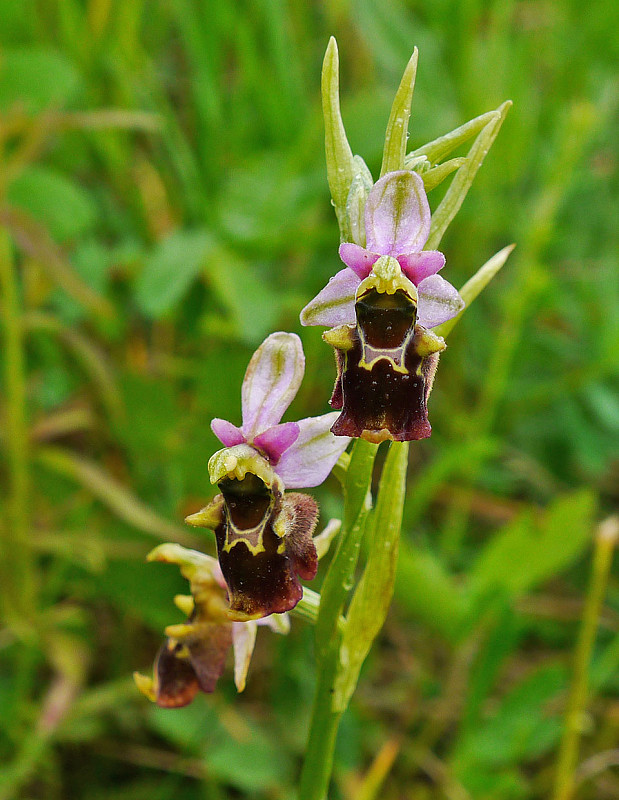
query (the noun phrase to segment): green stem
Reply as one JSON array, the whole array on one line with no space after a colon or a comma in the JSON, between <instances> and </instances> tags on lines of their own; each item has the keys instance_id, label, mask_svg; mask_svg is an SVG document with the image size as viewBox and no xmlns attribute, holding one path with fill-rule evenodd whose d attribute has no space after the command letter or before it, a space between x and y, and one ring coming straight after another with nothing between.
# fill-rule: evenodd
<instances>
[{"instance_id":1,"label":"green stem","mask_svg":"<svg viewBox=\"0 0 619 800\"><path fill-rule=\"evenodd\" d=\"M16 270L9 236L5 230L0 229L0 286L3 298L4 334L4 377L6 400L6 444L9 473L8 524L0 527L2 534L2 581L3 603L14 623L21 626L34 618L35 596L35 585L31 550L29 542L29 439L26 412L26 390L23 323Z\"/></svg>"},{"instance_id":2,"label":"green stem","mask_svg":"<svg viewBox=\"0 0 619 800\"><path fill-rule=\"evenodd\" d=\"M339 544L322 587L320 607L316 628L316 640L318 676L305 760L301 777L299 796L300 800L323 800L327 795L332 768L337 733L342 712L334 710L333 701L338 670L342 637L341 614L352 583L369 508L368 495L371 485L374 461L378 446L359 439L355 443L346 475L343 529Z\"/></svg>"},{"instance_id":3,"label":"green stem","mask_svg":"<svg viewBox=\"0 0 619 800\"><path fill-rule=\"evenodd\" d=\"M563 734L557 765L553 798L557 800L570 800L574 795L576 770L583 717L587 703L590 661L598 627L600 613L606 590L614 549L619 536L619 517L611 517L601 524L595 539L595 546L591 577L585 605L581 627L575 652L573 675L565 718Z\"/></svg>"},{"instance_id":4,"label":"green stem","mask_svg":"<svg viewBox=\"0 0 619 800\"><path fill-rule=\"evenodd\" d=\"M341 636L336 634L332 646L325 655L319 668L319 675L314 700L309 738L300 783L299 800L326 800L333 764L336 739L342 712L333 711L332 698L335 688L341 640Z\"/></svg>"}]
</instances>

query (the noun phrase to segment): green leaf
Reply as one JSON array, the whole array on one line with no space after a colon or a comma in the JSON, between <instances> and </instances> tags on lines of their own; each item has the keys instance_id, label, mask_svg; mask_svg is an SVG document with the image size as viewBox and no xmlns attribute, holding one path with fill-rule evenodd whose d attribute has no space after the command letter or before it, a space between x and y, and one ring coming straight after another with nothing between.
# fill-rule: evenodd
<instances>
[{"instance_id":1,"label":"green leaf","mask_svg":"<svg viewBox=\"0 0 619 800\"><path fill-rule=\"evenodd\" d=\"M199 695L193 703L185 707L174 709L173 712L155 706L151 707L148 716L149 724L154 731L187 753L198 754L208 737L218 737L225 734L216 710L211 703L205 702L205 698Z\"/></svg>"},{"instance_id":2,"label":"green leaf","mask_svg":"<svg viewBox=\"0 0 619 800\"><path fill-rule=\"evenodd\" d=\"M478 134L489 123L496 119L497 111L491 111L483 114L442 136L418 148L407 155L406 161L425 156L431 164L437 164L447 155Z\"/></svg>"},{"instance_id":3,"label":"green leaf","mask_svg":"<svg viewBox=\"0 0 619 800\"><path fill-rule=\"evenodd\" d=\"M396 576L395 595L399 606L450 641L456 640L466 617L467 603L465 596L456 583L433 553L425 549L421 549L403 538L400 543L400 551Z\"/></svg>"},{"instance_id":4,"label":"green leaf","mask_svg":"<svg viewBox=\"0 0 619 800\"><path fill-rule=\"evenodd\" d=\"M148 719L153 729L184 750L202 756L207 774L213 779L246 792L265 792L270 787L278 787L288 784L291 778L291 763L283 739L276 740L269 729L260 727L244 717L241 729L223 723L212 702L205 702L204 697L198 697L190 706L172 711L153 707Z\"/></svg>"},{"instance_id":5,"label":"green leaf","mask_svg":"<svg viewBox=\"0 0 619 800\"><path fill-rule=\"evenodd\" d=\"M14 107L32 114L51 107L64 106L76 93L80 84L80 76L72 62L63 54L53 49L33 46L17 48L3 48L0 60L0 110L6 111Z\"/></svg>"},{"instance_id":6,"label":"green leaf","mask_svg":"<svg viewBox=\"0 0 619 800\"><path fill-rule=\"evenodd\" d=\"M387 614L393 593L405 495L408 458L408 443L392 442L382 472L376 506L372 521L374 539L371 544L365 569L354 593L347 616L340 651L340 670L337 675L333 703L334 712L345 710L355 689L361 667L375 638L381 629Z\"/></svg>"},{"instance_id":7,"label":"green leaf","mask_svg":"<svg viewBox=\"0 0 619 800\"><path fill-rule=\"evenodd\" d=\"M183 614L174 606L173 597L178 594L188 594L188 583L180 574L178 569L164 564L150 563L131 560L110 560L102 574L97 577L97 588L113 603L116 608L144 622L154 631L163 635L165 626L183 621Z\"/></svg>"},{"instance_id":8,"label":"green leaf","mask_svg":"<svg viewBox=\"0 0 619 800\"><path fill-rule=\"evenodd\" d=\"M502 594L489 599L484 597L480 621L477 625L475 635L479 645L467 680L466 697L462 723L463 731L470 732L478 727L488 695L496 684L497 677L505 662L516 650L524 628L519 622L512 603Z\"/></svg>"},{"instance_id":9,"label":"green leaf","mask_svg":"<svg viewBox=\"0 0 619 800\"><path fill-rule=\"evenodd\" d=\"M291 772L290 759L283 747L283 739L276 743L265 731L255 726L251 726L249 736L245 735L241 740L224 733L209 743L205 750L205 761L208 772L220 781L245 792L258 792L263 793L269 789L273 791L290 782Z\"/></svg>"},{"instance_id":10,"label":"green leaf","mask_svg":"<svg viewBox=\"0 0 619 800\"><path fill-rule=\"evenodd\" d=\"M234 331L239 338L251 345L259 344L273 328L280 313L282 302L282 295L271 288L271 284L260 276L254 266L241 259L226 248L219 247L207 258L206 269L209 283L230 316Z\"/></svg>"},{"instance_id":11,"label":"green leaf","mask_svg":"<svg viewBox=\"0 0 619 800\"><path fill-rule=\"evenodd\" d=\"M191 283L204 267L207 258L214 247L213 239L206 230L177 230L157 245L146 260L135 287L135 295L138 305L145 314L152 318L158 319L164 316L182 297Z\"/></svg>"},{"instance_id":12,"label":"green leaf","mask_svg":"<svg viewBox=\"0 0 619 800\"><path fill-rule=\"evenodd\" d=\"M87 191L61 173L48 167L38 166L30 166L19 175L11 184L8 191L8 202L22 209L45 226L54 239L60 242L74 239L93 228L98 215L97 205Z\"/></svg>"},{"instance_id":13,"label":"green leaf","mask_svg":"<svg viewBox=\"0 0 619 800\"><path fill-rule=\"evenodd\" d=\"M330 647L346 597L352 586L353 575L357 562L371 500L371 485L374 462L378 445L357 438L352 450L349 468L346 474L344 512L342 532L336 551L321 590L321 602L315 633L318 652L323 652Z\"/></svg>"},{"instance_id":14,"label":"green leaf","mask_svg":"<svg viewBox=\"0 0 619 800\"><path fill-rule=\"evenodd\" d=\"M470 579L469 589L476 596L499 589L514 595L519 595L562 571L579 557L591 540L595 502L595 495L587 489L559 498L548 508L540 522L536 522L529 513L520 515L491 540L482 552L473 568Z\"/></svg>"},{"instance_id":15,"label":"green leaf","mask_svg":"<svg viewBox=\"0 0 619 800\"><path fill-rule=\"evenodd\" d=\"M389 172L403 169L408 137L408 127L411 111L411 106L415 82L418 59L418 51L415 47L413 53L407 65L393 103L386 131L381 170L381 177Z\"/></svg>"},{"instance_id":16,"label":"green leaf","mask_svg":"<svg viewBox=\"0 0 619 800\"><path fill-rule=\"evenodd\" d=\"M506 101L494 112L493 116L481 131L470 149L463 166L458 169L452 182L444 197L432 217L430 235L426 244L426 249L433 249L438 247L443 235L460 208L477 173L482 164L500 129L507 113L512 104L511 101Z\"/></svg>"},{"instance_id":17,"label":"green leaf","mask_svg":"<svg viewBox=\"0 0 619 800\"><path fill-rule=\"evenodd\" d=\"M346 204L350 187L354 173L353 155L349 145L341 116L339 96L339 60L336 40L331 36L324 58L322 73L322 100L325 129L325 143L327 174L331 194L340 226L341 235L344 241L348 240L346 227Z\"/></svg>"}]
</instances>

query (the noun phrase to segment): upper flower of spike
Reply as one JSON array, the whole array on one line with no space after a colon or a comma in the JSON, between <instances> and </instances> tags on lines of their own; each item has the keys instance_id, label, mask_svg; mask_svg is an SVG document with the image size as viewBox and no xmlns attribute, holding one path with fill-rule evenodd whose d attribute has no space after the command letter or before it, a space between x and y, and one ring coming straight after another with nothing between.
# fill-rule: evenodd
<instances>
[{"instance_id":1,"label":"upper flower of spike","mask_svg":"<svg viewBox=\"0 0 619 800\"><path fill-rule=\"evenodd\" d=\"M443 254L437 251L421 251L429 236L431 215L421 176L414 171L400 170L385 174L370 190L365 207L365 222L366 248L348 241L340 246L339 253L347 268L337 273L328 284L301 312L302 325L335 326L355 322L355 297L360 284L370 275L376 262L384 255L396 259L402 272L418 289L417 323L426 328L432 328L456 316L463 307L464 302L454 287L436 274L446 263Z\"/></svg>"},{"instance_id":2,"label":"upper flower of spike","mask_svg":"<svg viewBox=\"0 0 619 800\"><path fill-rule=\"evenodd\" d=\"M225 420L216 418L211 423L212 430L227 449L240 444L248 444L267 460L287 488L315 487L323 482L348 444L348 440L333 436L329 431L338 413L331 412L320 416L279 424L282 416L296 395L304 374L305 357L299 337L291 333L277 332L269 336L256 351L249 364L242 384L242 424L240 428ZM211 476L214 483L220 478Z\"/></svg>"}]
</instances>

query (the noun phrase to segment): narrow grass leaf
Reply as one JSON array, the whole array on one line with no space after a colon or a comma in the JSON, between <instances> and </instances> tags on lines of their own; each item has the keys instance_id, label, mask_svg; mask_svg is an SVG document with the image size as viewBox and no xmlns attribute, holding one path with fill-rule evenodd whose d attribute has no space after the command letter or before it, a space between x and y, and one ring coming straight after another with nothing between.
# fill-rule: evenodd
<instances>
[{"instance_id":1,"label":"narrow grass leaf","mask_svg":"<svg viewBox=\"0 0 619 800\"><path fill-rule=\"evenodd\" d=\"M23 318L28 329L36 331L43 331L57 337L70 350L98 391L101 401L111 418L116 420L122 415L122 405L119 390L106 356L100 349L77 328L66 325L53 315L39 312L30 312Z\"/></svg>"},{"instance_id":2,"label":"narrow grass leaf","mask_svg":"<svg viewBox=\"0 0 619 800\"><path fill-rule=\"evenodd\" d=\"M62 250L51 237L46 228L23 210L4 205L0 207L0 220L8 229L19 247L39 264L50 276L53 281L76 301L94 313L102 317L111 318L115 316L115 310L111 303L92 289L75 271Z\"/></svg>"},{"instance_id":3,"label":"narrow grass leaf","mask_svg":"<svg viewBox=\"0 0 619 800\"><path fill-rule=\"evenodd\" d=\"M129 524L155 538L164 540L171 539L176 542L188 545L195 543L195 538L179 526L161 517L105 471L97 464L66 449L55 447L41 447L36 453L36 460L43 465L54 472L77 482L86 488L115 514Z\"/></svg>"}]
</instances>

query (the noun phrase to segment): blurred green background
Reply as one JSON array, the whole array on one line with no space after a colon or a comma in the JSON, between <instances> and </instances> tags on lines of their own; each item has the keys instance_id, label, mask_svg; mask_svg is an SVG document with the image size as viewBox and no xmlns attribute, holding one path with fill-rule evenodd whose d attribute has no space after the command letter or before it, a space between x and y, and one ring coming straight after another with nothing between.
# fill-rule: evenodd
<instances>
[{"instance_id":1,"label":"blurred green background","mask_svg":"<svg viewBox=\"0 0 619 800\"><path fill-rule=\"evenodd\" d=\"M363 156L377 177L390 102L415 44L421 52L409 135L412 149L510 98L514 106L442 246L448 260L444 275L458 287L499 248L518 243L506 266L450 337L430 403L433 437L414 445L395 603L379 644L370 657L338 743L333 798L496 800L549 797L573 652L587 587L595 527L619 500L619 282L617 278L617 85L619 12L615 0L477 0L374 0L319 2L296 0L26 0L0 3L1 453L0 798L117 800L292 799L304 745L313 687L312 630L299 620L287 638L261 631L245 694L236 697L229 671L215 694L174 713L151 707L132 685L131 671L149 669L165 625L182 619L171 599L187 587L172 567L143 563L147 551L164 539L212 550L212 539L186 530L181 520L212 497L205 464L218 445L208 425L214 415L240 422L240 381L252 351L272 329L299 332L307 355L306 378L288 418L325 412L333 378L332 354L316 329L299 329L298 311L338 269L338 233L326 184L319 84L322 57L330 34L340 43L342 110L353 150ZM619 730L619 580L611 576L590 673L592 697L585 720L578 798L618 798L617 747ZM342 509L334 479L316 491L325 521Z\"/></svg>"}]
</instances>

